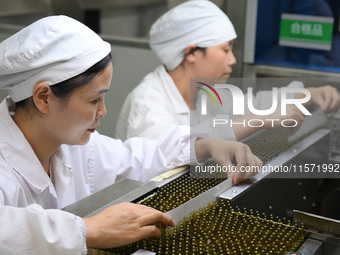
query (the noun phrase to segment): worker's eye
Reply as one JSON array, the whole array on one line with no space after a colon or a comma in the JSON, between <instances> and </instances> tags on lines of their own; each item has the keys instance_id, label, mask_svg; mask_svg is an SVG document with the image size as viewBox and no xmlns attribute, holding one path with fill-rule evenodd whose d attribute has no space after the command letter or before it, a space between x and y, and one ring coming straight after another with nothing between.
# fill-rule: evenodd
<instances>
[{"instance_id":1,"label":"worker's eye","mask_svg":"<svg viewBox=\"0 0 340 255\"><path fill-rule=\"evenodd\" d=\"M92 103L97 104L103 100L103 98L101 97L99 98L97 98L92 101Z\"/></svg>"}]
</instances>

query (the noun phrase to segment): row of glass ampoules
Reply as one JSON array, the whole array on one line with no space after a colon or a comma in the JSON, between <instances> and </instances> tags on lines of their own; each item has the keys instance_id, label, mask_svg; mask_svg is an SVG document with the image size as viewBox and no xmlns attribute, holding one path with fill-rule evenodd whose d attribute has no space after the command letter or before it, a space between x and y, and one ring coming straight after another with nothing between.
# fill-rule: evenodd
<instances>
[{"instance_id":1,"label":"row of glass ampoules","mask_svg":"<svg viewBox=\"0 0 340 255\"><path fill-rule=\"evenodd\" d=\"M190 216L186 217L173 228L162 230L162 234L160 238L149 238L127 246L105 251L109 254L131 254L139 249L143 249L154 252L159 255L164 254L221 254L226 255L233 254L237 255L246 254L273 254L277 255L284 254L291 251L295 251L304 239L304 232L303 227L299 227L273 220L261 218L258 213L249 215L232 209L227 200L222 200L218 203L214 202L209 204L190 214Z\"/></svg>"},{"instance_id":2,"label":"row of glass ampoules","mask_svg":"<svg viewBox=\"0 0 340 255\"><path fill-rule=\"evenodd\" d=\"M288 142L289 133L290 129L284 128L275 130L267 130L246 140L245 142L251 149L253 153L265 163L266 163L275 158L281 153L286 150L294 144Z\"/></svg>"},{"instance_id":3,"label":"row of glass ampoules","mask_svg":"<svg viewBox=\"0 0 340 255\"><path fill-rule=\"evenodd\" d=\"M160 189L148 197L138 203L154 208L163 212L166 212L178 207L188 201L210 189L225 180L225 178L193 178L188 174L183 175L171 182L159 188Z\"/></svg>"}]
</instances>

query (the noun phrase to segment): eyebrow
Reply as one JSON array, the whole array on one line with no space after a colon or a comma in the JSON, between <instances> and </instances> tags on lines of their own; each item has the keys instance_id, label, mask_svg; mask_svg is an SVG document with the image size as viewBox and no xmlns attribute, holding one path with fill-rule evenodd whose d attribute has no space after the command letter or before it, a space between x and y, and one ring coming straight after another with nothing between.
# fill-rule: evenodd
<instances>
[{"instance_id":1,"label":"eyebrow","mask_svg":"<svg viewBox=\"0 0 340 255\"><path fill-rule=\"evenodd\" d=\"M108 92L110 90L106 89L101 89L103 90L100 90L96 93L100 94L104 94Z\"/></svg>"}]
</instances>

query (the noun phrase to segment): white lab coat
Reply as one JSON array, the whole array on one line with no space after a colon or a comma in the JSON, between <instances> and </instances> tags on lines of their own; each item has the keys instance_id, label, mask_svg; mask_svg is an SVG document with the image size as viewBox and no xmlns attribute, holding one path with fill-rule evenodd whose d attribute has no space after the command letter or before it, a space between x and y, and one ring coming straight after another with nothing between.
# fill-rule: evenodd
<instances>
[{"instance_id":1,"label":"white lab coat","mask_svg":"<svg viewBox=\"0 0 340 255\"><path fill-rule=\"evenodd\" d=\"M35 254L51 255L58 254L86 254L86 229L82 219L72 214L57 209L59 209L98 191L119 180L125 178L146 181L167 169L175 166L193 163L196 159L194 150L190 148L190 138L188 129L182 127L171 131L159 141L154 141L138 138L129 140L124 143L96 133L92 134L89 143L83 146L72 146L62 145L52 157L51 178L47 176L28 142L9 114L8 107L12 101L8 97L0 105L0 243L0 254Z\"/></svg>"},{"instance_id":2,"label":"white lab coat","mask_svg":"<svg viewBox=\"0 0 340 255\"><path fill-rule=\"evenodd\" d=\"M219 89L218 92L222 99L223 107L214 107L212 100L207 100L208 108L212 110L210 115L200 115L200 95L197 99L195 112L190 110L176 86L171 77L167 72L163 65L160 65L152 72L148 74L134 90L130 92L123 105L117 123L115 134L116 138L124 140L136 136L157 139L169 129L174 126L183 125L190 125L193 133L204 133L210 137L231 140L236 140L233 128L229 125L222 125L212 128L212 123L213 119L222 119L229 122L236 117L232 115L232 96L228 89ZM271 91L259 91L253 98L254 107L257 109L268 109L271 105ZM292 82L288 87L303 87L302 82ZM249 114L249 110L245 104L245 114ZM279 96L280 90L277 91Z\"/></svg>"}]
</instances>

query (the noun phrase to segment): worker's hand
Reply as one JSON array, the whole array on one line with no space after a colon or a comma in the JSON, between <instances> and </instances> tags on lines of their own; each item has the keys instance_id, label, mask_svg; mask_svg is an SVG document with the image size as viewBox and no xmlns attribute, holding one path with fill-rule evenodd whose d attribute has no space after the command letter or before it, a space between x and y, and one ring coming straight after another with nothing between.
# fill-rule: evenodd
<instances>
[{"instance_id":1,"label":"worker's hand","mask_svg":"<svg viewBox=\"0 0 340 255\"><path fill-rule=\"evenodd\" d=\"M327 86L318 87L314 87L306 88L310 91L311 95L311 99L310 102L315 104L319 106L325 113L329 113L340 108L340 95L337 90L337 89L329 85L325 85Z\"/></svg>"},{"instance_id":2,"label":"worker's hand","mask_svg":"<svg viewBox=\"0 0 340 255\"><path fill-rule=\"evenodd\" d=\"M87 236L86 241L88 247L99 248L110 248L122 246L149 237L159 237L161 234L161 230L154 225L157 221L164 227L171 226L175 226L174 220L166 214L152 208L142 205L138 205L130 203L124 203L109 207L97 215L83 219L85 223L87 231Z\"/></svg>"},{"instance_id":3,"label":"worker's hand","mask_svg":"<svg viewBox=\"0 0 340 255\"><path fill-rule=\"evenodd\" d=\"M273 121L264 121L265 125L263 126L267 129L287 128L287 126L292 127L290 133L291 135L295 134L300 127L304 119L304 114L294 105L289 105L291 104L286 105L286 115L282 115L281 109L281 105L280 103L275 111L275 112L270 115L265 116L265 119L271 120ZM282 125L282 121L284 121L284 128Z\"/></svg>"},{"instance_id":4,"label":"worker's hand","mask_svg":"<svg viewBox=\"0 0 340 255\"><path fill-rule=\"evenodd\" d=\"M231 169L233 160L237 161L236 162L236 172L231 171L227 173L228 177L233 179L233 183L236 183L244 179L250 178L252 176L256 174L262 165L262 161L258 157L253 154L248 146L244 144L239 142L223 140L211 138L197 139L195 143L196 157L199 162L203 162L209 158L212 157L219 165L227 167L227 169ZM253 171L240 171L245 169L245 167Z\"/></svg>"}]
</instances>

